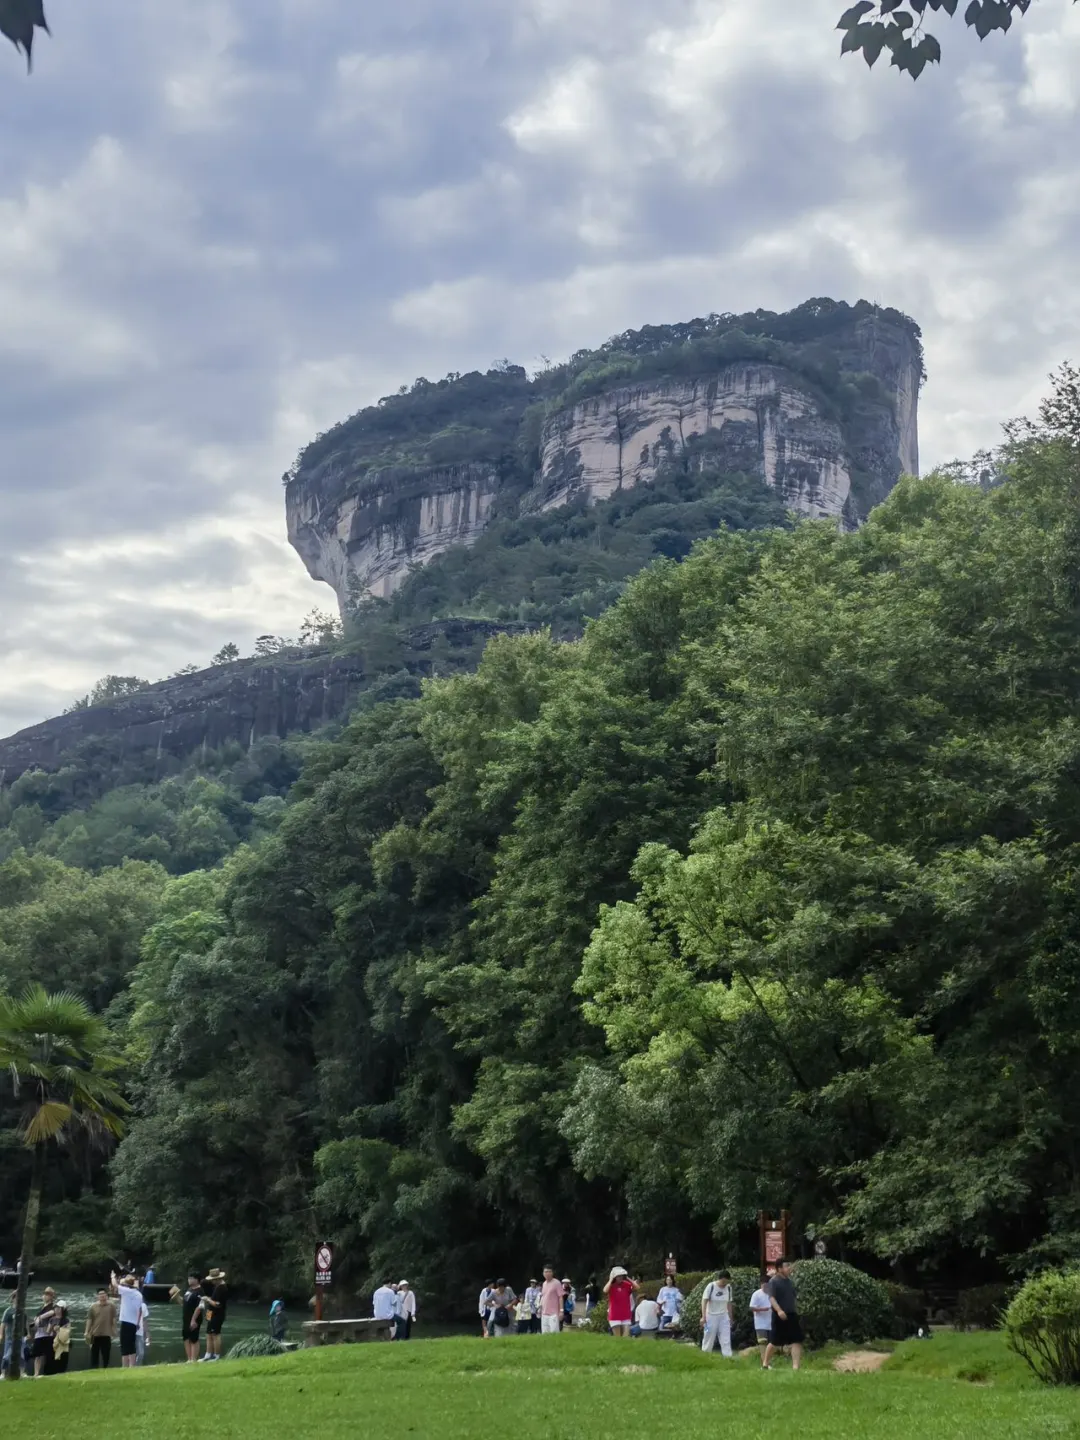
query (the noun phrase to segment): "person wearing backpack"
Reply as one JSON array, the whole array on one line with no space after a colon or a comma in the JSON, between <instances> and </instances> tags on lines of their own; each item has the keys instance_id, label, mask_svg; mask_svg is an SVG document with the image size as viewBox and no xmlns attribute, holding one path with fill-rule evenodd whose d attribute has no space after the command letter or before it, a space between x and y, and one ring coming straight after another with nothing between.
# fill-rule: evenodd
<instances>
[{"instance_id":1,"label":"person wearing backpack","mask_svg":"<svg viewBox=\"0 0 1080 1440\"><path fill-rule=\"evenodd\" d=\"M711 1353L718 1339L722 1354L728 1358L732 1358L731 1335L732 1305L732 1292L729 1273L721 1269L705 1288L702 1297L701 1321L703 1333L702 1346L703 1353Z\"/></svg>"},{"instance_id":2,"label":"person wearing backpack","mask_svg":"<svg viewBox=\"0 0 1080 1440\"><path fill-rule=\"evenodd\" d=\"M510 1335L513 1326L512 1310L516 1303L517 1296L504 1277L497 1280L495 1290L490 1298L491 1314L490 1333L496 1337Z\"/></svg>"}]
</instances>

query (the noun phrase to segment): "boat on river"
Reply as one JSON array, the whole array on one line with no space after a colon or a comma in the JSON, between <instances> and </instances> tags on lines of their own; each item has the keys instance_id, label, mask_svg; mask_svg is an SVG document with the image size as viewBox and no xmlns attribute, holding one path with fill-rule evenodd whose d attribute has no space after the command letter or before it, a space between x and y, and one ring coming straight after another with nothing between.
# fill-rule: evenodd
<instances>
[{"instance_id":1,"label":"boat on river","mask_svg":"<svg viewBox=\"0 0 1080 1440\"><path fill-rule=\"evenodd\" d=\"M18 1283L19 1277L18 1272L14 1270L0 1270L0 1290L12 1290L16 1288ZM32 1283L34 1276L34 1272L30 1271L28 1278L28 1283Z\"/></svg>"}]
</instances>

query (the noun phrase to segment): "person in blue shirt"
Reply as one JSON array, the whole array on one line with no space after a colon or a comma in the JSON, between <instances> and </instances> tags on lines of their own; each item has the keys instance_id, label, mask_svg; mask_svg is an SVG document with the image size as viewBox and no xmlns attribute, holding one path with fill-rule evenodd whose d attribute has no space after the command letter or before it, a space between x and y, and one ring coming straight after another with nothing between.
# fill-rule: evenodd
<instances>
[{"instance_id":1,"label":"person in blue shirt","mask_svg":"<svg viewBox=\"0 0 1080 1440\"><path fill-rule=\"evenodd\" d=\"M681 1291L676 1284L675 1277L671 1277L659 1291L656 1298L661 1310L659 1329L663 1330L677 1326L684 1297Z\"/></svg>"}]
</instances>

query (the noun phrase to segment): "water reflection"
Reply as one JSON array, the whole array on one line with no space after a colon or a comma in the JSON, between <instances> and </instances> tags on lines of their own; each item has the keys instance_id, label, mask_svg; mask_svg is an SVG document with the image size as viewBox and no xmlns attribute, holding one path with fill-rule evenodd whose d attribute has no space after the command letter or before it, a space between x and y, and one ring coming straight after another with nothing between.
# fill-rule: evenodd
<instances>
[{"instance_id":1,"label":"water reflection","mask_svg":"<svg viewBox=\"0 0 1080 1440\"><path fill-rule=\"evenodd\" d=\"M89 1307L97 1299L97 1288L80 1281L36 1277L28 1292L27 1311L31 1318L41 1306L44 1287L49 1284L56 1292L57 1299L68 1307L71 1319L72 1339L69 1371L89 1369L90 1347L84 1339L84 1324ZM147 1303L150 1314L150 1344L145 1357L145 1364L177 1363L185 1359L181 1330L181 1308L179 1303ZM227 1319L223 1329L224 1353L239 1340L253 1334L268 1334L268 1306L238 1302L230 1298ZM300 1339L300 1323L306 1316L290 1316L289 1340ZM119 1367L119 1341L113 1344L111 1366Z\"/></svg>"}]
</instances>

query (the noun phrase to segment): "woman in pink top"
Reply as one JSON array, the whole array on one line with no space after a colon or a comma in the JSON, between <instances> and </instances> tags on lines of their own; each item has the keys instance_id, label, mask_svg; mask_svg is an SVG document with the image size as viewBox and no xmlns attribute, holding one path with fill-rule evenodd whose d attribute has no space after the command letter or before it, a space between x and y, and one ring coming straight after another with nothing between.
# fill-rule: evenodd
<instances>
[{"instance_id":1,"label":"woman in pink top","mask_svg":"<svg viewBox=\"0 0 1080 1440\"><path fill-rule=\"evenodd\" d=\"M614 1266L610 1273L609 1280L603 1289L608 1298L608 1313L610 1329L614 1334L629 1337L633 1313L633 1296L640 1286L630 1278L624 1267Z\"/></svg>"}]
</instances>

